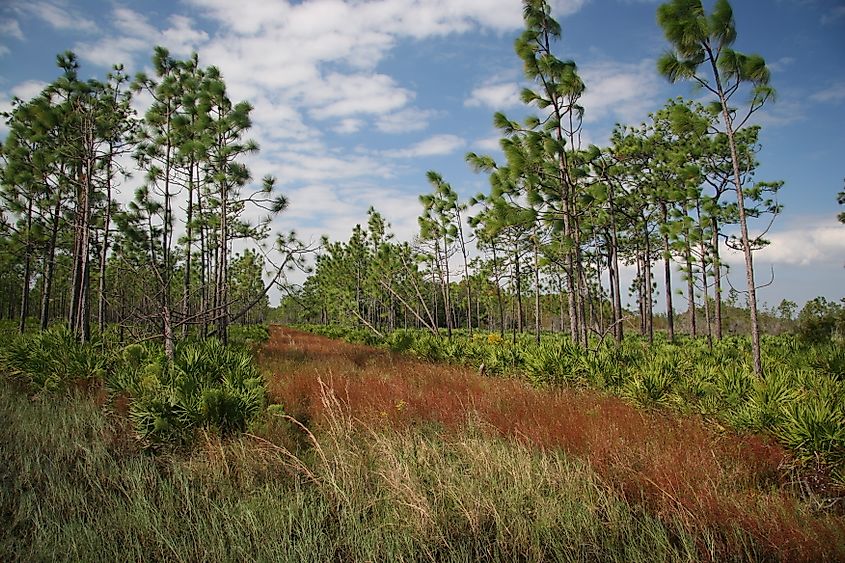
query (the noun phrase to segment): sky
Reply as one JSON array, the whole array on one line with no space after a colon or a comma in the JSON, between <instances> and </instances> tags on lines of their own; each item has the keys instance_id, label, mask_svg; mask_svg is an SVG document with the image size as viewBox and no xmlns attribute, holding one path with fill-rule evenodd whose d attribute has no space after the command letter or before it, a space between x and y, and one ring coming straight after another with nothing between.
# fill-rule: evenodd
<instances>
[{"instance_id":1,"label":"sky","mask_svg":"<svg viewBox=\"0 0 845 563\"><path fill-rule=\"evenodd\" d=\"M425 171L437 169L464 199L488 189L487 177L473 173L463 159L468 150L501 158L491 116L498 110L517 120L533 112L519 102L518 92L526 84L513 45L522 27L521 2L511 0L0 0L0 111L8 109L13 95L27 100L58 76L55 54L72 49L82 61L81 76L102 79L114 63L122 63L130 73L149 70L153 46L162 45L182 59L197 51L202 66L219 66L234 101L247 100L254 106L252 135L262 150L248 161L255 179L271 173L290 200L290 208L273 223L279 232L295 229L304 240L347 239L356 223L366 223L366 210L373 205L391 224L398 239L409 240L417 230L418 194L429 192ZM835 0L734 0L738 51L761 54L769 64L778 99L756 114L762 129L757 180L785 181L779 199L785 208L765 237L772 243L755 255L759 282L775 281L760 291L758 299L772 307L787 298L801 305L818 294L834 301L845 297L845 226L836 222L836 196L845 180L845 3ZM657 2L645 0L552 0L553 15L562 24L563 36L553 49L559 58L575 60L585 84L584 143L606 144L615 123L636 125L675 95L704 100L705 94L682 84L669 84L656 71L656 60L668 45L656 21ZM738 252L727 257L734 287L743 288L742 256ZM131 198L132 186L125 186L123 197ZM751 227L764 229L769 221Z\"/></svg>"}]
</instances>

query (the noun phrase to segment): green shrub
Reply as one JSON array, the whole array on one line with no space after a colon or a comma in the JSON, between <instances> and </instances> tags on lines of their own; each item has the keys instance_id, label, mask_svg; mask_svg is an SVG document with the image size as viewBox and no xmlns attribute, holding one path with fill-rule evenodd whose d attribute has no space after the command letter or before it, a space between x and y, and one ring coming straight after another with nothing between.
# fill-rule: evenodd
<instances>
[{"instance_id":1,"label":"green shrub","mask_svg":"<svg viewBox=\"0 0 845 563\"><path fill-rule=\"evenodd\" d=\"M71 384L78 382L89 382L93 380L102 380L106 374L107 360L103 353L90 343L82 344L64 327L55 327L50 330L38 333L20 335L0 350L0 363L6 373L39 391L56 392L64 389Z\"/></svg>"},{"instance_id":2,"label":"green shrub","mask_svg":"<svg viewBox=\"0 0 845 563\"><path fill-rule=\"evenodd\" d=\"M840 402L838 405L834 398L813 398L793 402L786 410L786 420L777 433L779 438L788 445L803 459L809 461L817 458L826 463L837 465L845 463L845 415Z\"/></svg>"},{"instance_id":3,"label":"green shrub","mask_svg":"<svg viewBox=\"0 0 845 563\"><path fill-rule=\"evenodd\" d=\"M191 441L195 429L206 428L225 434L245 430L261 411L266 399L263 380L248 353L224 346L218 340L211 339L178 347L171 366L161 354L146 354L134 349L124 351L125 356L138 357L149 363L132 368L129 362L119 383L127 386L132 398L130 414L140 436L151 444L168 443L184 444Z\"/></svg>"}]
</instances>

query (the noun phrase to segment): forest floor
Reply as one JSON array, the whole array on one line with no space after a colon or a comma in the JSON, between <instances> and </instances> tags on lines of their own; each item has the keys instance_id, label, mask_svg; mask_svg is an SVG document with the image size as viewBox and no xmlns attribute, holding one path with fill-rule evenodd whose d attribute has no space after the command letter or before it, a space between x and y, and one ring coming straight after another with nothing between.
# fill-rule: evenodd
<instances>
[{"instance_id":1,"label":"forest floor","mask_svg":"<svg viewBox=\"0 0 845 563\"><path fill-rule=\"evenodd\" d=\"M596 472L605 488L657 518L682 522L691 531L703 533L732 549L746 549L750 537L761 554L792 559L845 553L845 518L813 503L815 499L800 495L794 463L789 454L767 437L719 431L695 417L639 410L618 398L583 389L562 388L538 389L516 379L487 377L466 367L420 361L384 350L339 341L274 325L269 340L258 353L259 363L266 372L271 402L281 404L289 415L317 429L340 410L351 420L372 431L432 426L442 432L458 434L472 428L513 443L543 451L561 451L586 462Z\"/></svg>"}]
</instances>

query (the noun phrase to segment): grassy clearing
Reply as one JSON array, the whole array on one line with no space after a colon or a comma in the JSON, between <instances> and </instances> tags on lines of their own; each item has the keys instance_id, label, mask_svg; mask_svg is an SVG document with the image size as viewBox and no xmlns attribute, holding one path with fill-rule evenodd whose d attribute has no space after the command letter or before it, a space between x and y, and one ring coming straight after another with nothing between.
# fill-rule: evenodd
<instances>
[{"instance_id":1,"label":"grassy clearing","mask_svg":"<svg viewBox=\"0 0 845 563\"><path fill-rule=\"evenodd\" d=\"M830 499L812 494L801 499L793 482L795 460L782 448L765 437L714 432L701 418L640 410L617 398L582 389L539 390L514 379L488 378L461 366L425 363L385 350L341 342L278 327L259 357L262 366L281 376L269 378L270 400L284 404L290 413L319 427L327 417L321 397L323 384L334 392L352 416L378 428L411 428L432 423L443 429L463 432L470 418L494 435L547 451L561 451L584 460L624 499L669 522L681 522L692 536L710 538L719 558L729 558L741 553L753 553L753 559L820 560L845 556L845 519L819 510Z\"/></svg>"},{"instance_id":2,"label":"grassy clearing","mask_svg":"<svg viewBox=\"0 0 845 563\"><path fill-rule=\"evenodd\" d=\"M437 338L427 332L400 330L380 338L368 332L335 326L308 326L307 330L332 337L341 337L356 343L377 344L384 348L428 361L477 367L484 366L484 373L517 376L539 387L570 387L596 389L611 393L640 408L669 410L685 415L697 415L737 430L770 434L789 449L797 459L845 491L845 347L829 338L824 342L812 343L791 335L769 336L763 339L764 378L755 377L751 364L751 347L749 338L728 337L709 346L704 340L679 337L675 343L659 339L653 344L635 337L628 338L621 345L593 342L595 350L585 351L574 345L564 334L544 334L538 345L530 334L521 335L513 341L501 338L498 333L477 333L471 337L465 332L458 332L449 340Z\"/></svg>"},{"instance_id":3,"label":"grassy clearing","mask_svg":"<svg viewBox=\"0 0 845 563\"><path fill-rule=\"evenodd\" d=\"M464 366L424 362L391 352L276 327L257 355L271 407L262 408L241 425L191 422L175 446L150 448L150 439L137 425L137 411L148 391L175 409L173 421L219 413L196 382L221 379L224 389L255 369L236 359L223 375L199 356L203 345L185 344L183 357L164 375L157 349L119 348L102 360L93 348L79 352L82 366L103 360L99 368L81 379L61 376L57 387L45 385L31 366L63 367L37 346L23 347L14 383L3 378L0 393L0 516L7 525L0 532L0 560L99 560L462 561L651 561L736 560L833 561L845 559L845 521L810 489L802 498L792 482L794 460L782 447L759 437L717 433L698 418L637 409L621 399L585 389L538 389L515 379L483 377Z\"/></svg>"},{"instance_id":4,"label":"grassy clearing","mask_svg":"<svg viewBox=\"0 0 845 563\"><path fill-rule=\"evenodd\" d=\"M318 438L310 437L277 418L266 422L261 435L222 440L208 436L193 452L156 457L140 453L122 418L108 415L82 394L59 400L33 400L5 384L0 397L0 467L2 482L0 513L7 524L0 533L0 560L135 560L214 561L255 560L306 561L471 561L479 559L517 561L690 561L716 548L715 539L687 534L683 526L645 515L611 492L587 465L558 451L543 452L494 438L473 428L447 436L425 427L408 431L374 430L353 421L331 394L323 395L326 415ZM269 441L301 442L309 446L295 453ZM737 558L754 556L750 550Z\"/></svg>"}]
</instances>

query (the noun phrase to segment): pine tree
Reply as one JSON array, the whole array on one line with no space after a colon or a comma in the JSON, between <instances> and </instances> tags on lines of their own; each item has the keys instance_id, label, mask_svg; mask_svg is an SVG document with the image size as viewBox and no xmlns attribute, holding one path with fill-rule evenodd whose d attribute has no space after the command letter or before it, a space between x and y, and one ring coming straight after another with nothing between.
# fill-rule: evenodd
<instances>
[{"instance_id":1,"label":"pine tree","mask_svg":"<svg viewBox=\"0 0 845 563\"><path fill-rule=\"evenodd\" d=\"M732 9L728 0L717 0L711 14L706 15L700 0L674 0L659 6L657 18L673 50L663 55L658 62L658 70L671 81L692 80L716 96L731 155L742 246L745 260L748 300L750 311L754 372L761 376L760 334L754 273L752 240L749 235L740 167L741 163L736 144L736 133L745 123L751 114L773 96L774 91L769 85L769 72L762 56L742 54L730 48L737 36ZM744 116L738 116L730 100L745 82L752 85L751 98Z\"/></svg>"}]
</instances>

